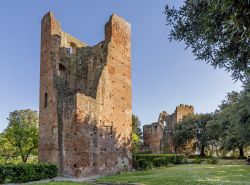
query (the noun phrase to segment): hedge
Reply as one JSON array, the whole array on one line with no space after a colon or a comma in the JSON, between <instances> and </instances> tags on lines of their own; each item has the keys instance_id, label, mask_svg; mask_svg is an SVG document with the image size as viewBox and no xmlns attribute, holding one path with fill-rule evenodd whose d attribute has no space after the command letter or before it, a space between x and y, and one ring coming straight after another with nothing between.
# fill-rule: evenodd
<instances>
[{"instance_id":1,"label":"hedge","mask_svg":"<svg viewBox=\"0 0 250 185\"><path fill-rule=\"evenodd\" d=\"M201 164L202 163L202 159L197 157L198 158L195 158L192 162L192 163L197 164Z\"/></svg>"},{"instance_id":2,"label":"hedge","mask_svg":"<svg viewBox=\"0 0 250 185\"><path fill-rule=\"evenodd\" d=\"M57 176L58 169L56 165L52 164L42 163L32 164L23 163L19 164L12 164L0 165L0 183L19 183L31 181L35 181L43 179L48 179L53 178Z\"/></svg>"},{"instance_id":3,"label":"hedge","mask_svg":"<svg viewBox=\"0 0 250 185\"><path fill-rule=\"evenodd\" d=\"M220 161L219 160L218 158L209 158L211 159L207 159L207 163L210 164L216 164Z\"/></svg>"},{"instance_id":4,"label":"hedge","mask_svg":"<svg viewBox=\"0 0 250 185\"><path fill-rule=\"evenodd\" d=\"M144 159L140 159L136 161L136 166L134 167L138 170L144 170L151 169L152 168L152 164Z\"/></svg>"},{"instance_id":5,"label":"hedge","mask_svg":"<svg viewBox=\"0 0 250 185\"><path fill-rule=\"evenodd\" d=\"M158 167L167 166L168 164L168 162L166 158L164 158L160 157L162 158L157 158L153 159L153 166Z\"/></svg>"},{"instance_id":6,"label":"hedge","mask_svg":"<svg viewBox=\"0 0 250 185\"><path fill-rule=\"evenodd\" d=\"M152 164L153 164L153 160L157 158L161 158L163 160L167 163L178 164L182 163L182 162L184 158L182 155L176 154L133 154L133 160L136 161L140 159L144 159Z\"/></svg>"}]
</instances>

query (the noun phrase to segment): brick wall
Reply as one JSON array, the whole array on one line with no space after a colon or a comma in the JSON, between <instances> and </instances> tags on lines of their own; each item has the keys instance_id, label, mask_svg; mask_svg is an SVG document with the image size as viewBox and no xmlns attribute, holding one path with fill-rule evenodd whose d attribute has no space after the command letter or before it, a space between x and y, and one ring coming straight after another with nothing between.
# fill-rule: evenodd
<instances>
[{"instance_id":1,"label":"brick wall","mask_svg":"<svg viewBox=\"0 0 250 185\"><path fill-rule=\"evenodd\" d=\"M39 131L40 136L39 145L39 160L42 162L53 162L59 165L62 174L79 177L100 174L108 174L120 171L131 169L131 134L132 130L131 91L131 82L130 25L122 18L114 14L110 18L105 27L105 40L91 47L62 31L60 24L55 19L53 14L49 12L44 17L42 21L40 93L40 115L39 122L40 126ZM47 106L44 105L47 100Z\"/></svg>"}]
</instances>

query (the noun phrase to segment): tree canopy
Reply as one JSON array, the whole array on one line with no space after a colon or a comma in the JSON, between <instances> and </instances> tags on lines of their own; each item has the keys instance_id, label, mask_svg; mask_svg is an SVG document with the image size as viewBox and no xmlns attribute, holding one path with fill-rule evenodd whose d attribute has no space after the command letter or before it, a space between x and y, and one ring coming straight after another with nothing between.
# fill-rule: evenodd
<instances>
[{"instance_id":1,"label":"tree canopy","mask_svg":"<svg viewBox=\"0 0 250 185\"><path fill-rule=\"evenodd\" d=\"M197 58L198 60L202 60L210 64L214 67L224 68L231 73L234 80L246 80L250 75L250 1L245 0L241 1L231 0L186 0L183 6L178 9L172 8L166 5L165 10L167 26L169 24L172 28L170 32L170 40L180 41L184 41L187 47L191 48L193 53Z\"/></svg>"},{"instance_id":2,"label":"tree canopy","mask_svg":"<svg viewBox=\"0 0 250 185\"><path fill-rule=\"evenodd\" d=\"M223 100L217 111L212 124L218 129L213 131L213 135L211 137L216 140L220 144L222 149L229 150L233 150L238 149L240 158L244 156L244 147L249 146L250 144L250 103L249 105L250 99L250 86L249 84L244 87L244 90L239 93L234 92L228 93L228 94L225 100Z\"/></svg>"},{"instance_id":3,"label":"tree canopy","mask_svg":"<svg viewBox=\"0 0 250 185\"><path fill-rule=\"evenodd\" d=\"M250 83L246 83L242 91L238 92L233 91L227 94L226 98L222 102L219 106L218 110L215 111L214 114L202 114L190 115L186 117L180 122L176 125L174 135L174 139L176 147L181 147L188 143L191 140L195 141L196 145L201 151L200 155L203 156L205 155L205 148L211 153L224 156L223 155L231 151L238 151L240 157L244 157L244 151L250 144Z\"/></svg>"},{"instance_id":4,"label":"tree canopy","mask_svg":"<svg viewBox=\"0 0 250 185\"><path fill-rule=\"evenodd\" d=\"M6 150L8 151L6 147L10 147L16 152L18 156L20 156L23 162L27 162L27 161L29 157L32 153L37 153L38 143L38 113L35 111L28 109L24 110L18 110L10 113L8 119L9 123L7 127L1 135L1 141L3 145L1 146L6 146L5 152Z\"/></svg>"},{"instance_id":5,"label":"tree canopy","mask_svg":"<svg viewBox=\"0 0 250 185\"><path fill-rule=\"evenodd\" d=\"M138 147L140 146L142 138L142 134L140 126L141 126L141 123L138 117L139 116L133 115L132 116L132 148L133 152L137 152L139 149Z\"/></svg>"},{"instance_id":6,"label":"tree canopy","mask_svg":"<svg viewBox=\"0 0 250 185\"><path fill-rule=\"evenodd\" d=\"M194 114L196 115L191 115L184 117L184 119L177 124L175 128L174 137L176 144L180 146L187 143L187 142L191 140L195 140L196 147L198 147L200 151L200 156L205 156L205 148L208 144L208 138L207 131L206 127L208 122L212 119L212 115L210 114Z\"/></svg>"}]
</instances>

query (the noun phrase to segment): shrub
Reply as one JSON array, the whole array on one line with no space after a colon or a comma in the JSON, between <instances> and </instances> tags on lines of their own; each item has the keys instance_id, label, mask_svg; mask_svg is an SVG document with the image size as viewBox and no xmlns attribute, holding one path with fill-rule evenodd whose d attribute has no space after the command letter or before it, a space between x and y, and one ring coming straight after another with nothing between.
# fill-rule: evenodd
<instances>
[{"instance_id":1,"label":"shrub","mask_svg":"<svg viewBox=\"0 0 250 185\"><path fill-rule=\"evenodd\" d=\"M230 160L239 159L247 159L247 157L243 156L245 157L232 156L223 156L222 159Z\"/></svg>"},{"instance_id":2,"label":"shrub","mask_svg":"<svg viewBox=\"0 0 250 185\"><path fill-rule=\"evenodd\" d=\"M20 164L16 164L0 165L0 183L8 182L13 183L20 183L24 182L33 181L52 178L57 176L57 173L58 169L56 165L52 164L45 164L41 163L35 164L30 164L22 163Z\"/></svg>"},{"instance_id":3,"label":"shrub","mask_svg":"<svg viewBox=\"0 0 250 185\"><path fill-rule=\"evenodd\" d=\"M216 164L220 161L219 160L218 158L209 158L211 159L207 159L207 163L210 164Z\"/></svg>"},{"instance_id":4,"label":"shrub","mask_svg":"<svg viewBox=\"0 0 250 185\"><path fill-rule=\"evenodd\" d=\"M178 164L182 163L183 159L183 156L182 155L168 154L133 154L133 159L136 161L140 159L144 159L152 164L154 159L157 158L163 158L167 163Z\"/></svg>"},{"instance_id":5,"label":"shrub","mask_svg":"<svg viewBox=\"0 0 250 185\"><path fill-rule=\"evenodd\" d=\"M137 162L137 170L146 170L152 168L152 164L148 161L147 161L144 159L141 159L137 160L136 164Z\"/></svg>"},{"instance_id":6,"label":"shrub","mask_svg":"<svg viewBox=\"0 0 250 185\"><path fill-rule=\"evenodd\" d=\"M184 164L188 164L189 163L187 159L188 158L184 158L182 162Z\"/></svg>"},{"instance_id":7,"label":"shrub","mask_svg":"<svg viewBox=\"0 0 250 185\"><path fill-rule=\"evenodd\" d=\"M192 162L195 164L201 164L202 160L201 159L197 157L198 158L195 158Z\"/></svg>"},{"instance_id":8,"label":"shrub","mask_svg":"<svg viewBox=\"0 0 250 185\"><path fill-rule=\"evenodd\" d=\"M166 166L167 166L168 162L165 158L157 158L153 159L153 166L157 167Z\"/></svg>"},{"instance_id":9,"label":"shrub","mask_svg":"<svg viewBox=\"0 0 250 185\"><path fill-rule=\"evenodd\" d=\"M4 183L5 181L5 177L3 168L0 166L0 184Z\"/></svg>"}]
</instances>

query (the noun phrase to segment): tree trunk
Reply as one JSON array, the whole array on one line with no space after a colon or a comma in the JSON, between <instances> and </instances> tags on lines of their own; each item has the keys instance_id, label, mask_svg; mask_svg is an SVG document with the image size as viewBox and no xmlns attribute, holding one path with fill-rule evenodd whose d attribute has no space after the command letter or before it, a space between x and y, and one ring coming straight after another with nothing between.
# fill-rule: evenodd
<instances>
[{"instance_id":1,"label":"tree trunk","mask_svg":"<svg viewBox=\"0 0 250 185\"><path fill-rule=\"evenodd\" d=\"M239 156L240 158L244 158L244 155L243 146L240 146L239 149Z\"/></svg>"},{"instance_id":2,"label":"tree trunk","mask_svg":"<svg viewBox=\"0 0 250 185\"><path fill-rule=\"evenodd\" d=\"M177 154L177 147L174 147L174 153Z\"/></svg>"},{"instance_id":3,"label":"tree trunk","mask_svg":"<svg viewBox=\"0 0 250 185\"><path fill-rule=\"evenodd\" d=\"M24 155L21 147L19 147L20 154L22 159L22 162L26 163L25 160L25 156Z\"/></svg>"},{"instance_id":4,"label":"tree trunk","mask_svg":"<svg viewBox=\"0 0 250 185\"><path fill-rule=\"evenodd\" d=\"M202 144L201 149L200 157L205 157L205 148Z\"/></svg>"}]
</instances>

